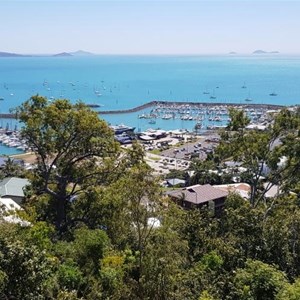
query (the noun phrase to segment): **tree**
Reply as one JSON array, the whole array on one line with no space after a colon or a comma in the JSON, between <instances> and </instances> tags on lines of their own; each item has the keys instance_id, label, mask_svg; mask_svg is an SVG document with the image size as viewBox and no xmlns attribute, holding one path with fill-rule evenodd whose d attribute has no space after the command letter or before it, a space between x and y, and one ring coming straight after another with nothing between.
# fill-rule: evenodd
<instances>
[{"instance_id":1,"label":"tree","mask_svg":"<svg viewBox=\"0 0 300 300\"><path fill-rule=\"evenodd\" d=\"M230 294L229 295L228 299L233 300L274 300L279 291L283 288L287 281L284 273L279 271L274 267L259 261L251 260L247 260L245 268L237 270L235 276L233 280L233 286Z\"/></svg>"},{"instance_id":2,"label":"tree","mask_svg":"<svg viewBox=\"0 0 300 300\"><path fill-rule=\"evenodd\" d=\"M112 130L108 127L104 121L99 119L96 113L80 102L73 105L67 100L57 100L50 102L45 98L37 95L32 97L16 109L17 118L24 124L21 134L37 157L37 167L34 172L33 184L37 194L47 194L51 197L49 203L54 211L54 222L57 229L61 232L65 230L67 225L73 221L68 218L68 209L70 206L70 201L89 187L99 183L103 185L117 167L116 159L118 155L118 145L114 140Z\"/></svg>"},{"instance_id":3,"label":"tree","mask_svg":"<svg viewBox=\"0 0 300 300\"><path fill-rule=\"evenodd\" d=\"M17 163L11 158L9 156L5 162L5 165L1 168L0 173L0 178L11 177L24 177L25 170Z\"/></svg>"},{"instance_id":4,"label":"tree","mask_svg":"<svg viewBox=\"0 0 300 300\"><path fill-rule=\"evenodd\" d=\"M230 159L241 162L243 167L246 168L246 172L242 175L251 186L250 201L251 205L255 206L263 200L266 192L275 184L282 185L286 184L291 178L300 178L296 170L300 168L300 150L299 143L293 144L294 140L299 140L300 122L299 116L286 110L282 110L275 118L273 122L264 132L256 129L250 130L246 130L246 125L250 122L244 112L232 109L229 114L231 119L225 131L222 132L222 140L216 152L223 160ZM264 189L261 184L262 177L270 183ZM287 159L285 164L280 163L284 157Z\"/></svg>"},{"instance_id":5,"label":"tree","mask_svg":"<svg viewBox=\"0 0 300 300\"><path fill-rule=\"evenodd\" d=\"M203 161L199 160L194 160L189 168L195 172L193 176L190 179L190 185L199 184L219 184L220 182L220 177L216 172L216 167L215 163L211 160L207 160Z\"/></svg>"}]
</instances>

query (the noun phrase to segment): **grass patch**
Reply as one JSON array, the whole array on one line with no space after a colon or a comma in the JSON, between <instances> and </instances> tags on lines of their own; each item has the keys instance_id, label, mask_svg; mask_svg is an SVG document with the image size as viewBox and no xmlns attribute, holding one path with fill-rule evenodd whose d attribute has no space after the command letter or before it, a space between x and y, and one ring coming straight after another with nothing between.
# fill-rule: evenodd
<instances>
[{"instance_id":1,"label":"grass patch","mask_svg":"<svg viewBox=\"0 0 300 300\"><path fill-rule=\"evenodd\" d=\"M162 158L156 157L154 157L148 156L148 159L155 161L160 161L161 159Z\"/></svg>"},{"instance_id":2,"label":"grass patch","mask_svg":"<svg viewBox=\"0 0 300 300\"><path fill-rule=\"evenodd\" d=\"M159 155L161 154L161 151L158 149L154 149L150 151L149 152L149 153Z\"/></svg>"}]
</instances>

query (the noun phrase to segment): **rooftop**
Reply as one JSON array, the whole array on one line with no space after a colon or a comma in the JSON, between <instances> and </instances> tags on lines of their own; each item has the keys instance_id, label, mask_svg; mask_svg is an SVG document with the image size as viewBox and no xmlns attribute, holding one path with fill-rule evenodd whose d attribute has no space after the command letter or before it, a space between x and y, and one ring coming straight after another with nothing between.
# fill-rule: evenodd
<instances>
[{"instance_id":1,"label":"rooftop","mask_svg":"<svg viewBox=\"0 0 300 300\"><path fill-rule=\"evenodd\" d=\"M195 204L199 204L225 197L228 195L228 192L214 187L209 184L204 184L206 185L196 185L168 192L167 194L172 197L178 198L182 198L183 197L185 201L190 202Z\"/></svg>"},{"instance_id":2,"label":"rooftop","mask_svg":"<svg viewBox=\"0 0 300 300\"><path fill-rule=\"evenodd\" d=\"M30 184L29 180L21 178L13 177L3 179L0 183L0 196L7 196L24 197L24 194L23 189L26 185Z\"/></svg>"}]
</instances>

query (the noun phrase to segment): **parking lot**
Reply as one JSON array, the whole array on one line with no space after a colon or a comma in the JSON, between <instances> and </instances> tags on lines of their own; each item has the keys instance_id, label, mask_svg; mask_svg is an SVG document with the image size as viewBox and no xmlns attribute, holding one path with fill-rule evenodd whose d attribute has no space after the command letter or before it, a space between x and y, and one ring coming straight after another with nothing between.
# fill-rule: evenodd
<instances>
[{"instance_id":1,"label":"parking lot","mask_svg":"<svg viewBox=\"0 0 300 300\"><path fill-rule=\"evenodd\" d=\"M216 142L219 140L217 136L212 136L214 137L204 137L200 138L195 142L187 143L181 146L166 150L162 151L161 155L166 157L178 159L184 159L188 160L192 158L198 158L203 160L206 159L208 153L211 153L216 147L218 143Z\"/></svg>"}]
</instances>

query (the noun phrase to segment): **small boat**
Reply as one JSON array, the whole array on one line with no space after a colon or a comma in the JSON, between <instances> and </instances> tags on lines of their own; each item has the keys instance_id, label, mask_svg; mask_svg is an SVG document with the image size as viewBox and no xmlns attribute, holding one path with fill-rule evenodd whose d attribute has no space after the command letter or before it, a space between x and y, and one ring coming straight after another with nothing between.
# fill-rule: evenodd
<instances>
[{"instance_id":1,"label":"small boat","mask_svg":"<svg viewBox=\"0 0 300 300\"><path fill-rule=\"evenodd\" d=\"M0 97L0 101L3 101L4 99L4 97Z\"/></svg>"},{"instance_id":2,"label":"small boat","mask_svg":"<svg viewBox=\"0 0 300 300\"><path fill-rule=\"evenodd\" d=\"M202 124L203 123L199 122L197 124L196 122L194 129L195 127L195 131L196 130L202 129Z\"/></svg>"},{"instance_id":3,"label":"small boat","mask_svg":"<svg viewBox=\"0 0 300 300\"><path fill-rule=\"evenodd\" d=\"M251 102L252 100L252 98L250 96L250 91L248 95L248 97L244 100L247 102Z\"/></svg>"},{"instance_id":4,"label":"small boat","mask_svg":"<svg viewBox=\"0 0 300 300\"><path fill-rule=\"evenodd\" d=\"M268 95L270 96L277 96L277 93L273 92Z\"/></svg>"},{"instance_id":5,"label":"small boat","mask_svg":"<svg viewBox=\"0 0 300 300\"><path fill-rule=\"evenodd\" d=\"M204 92L203 90L203 94L207 95L211 93L209 92L207 87L206 85Z\"/></svg>"},{"instance_id":6,"label":"small boat","mask_svg":"<svg viewBox=\"0 0 300 300\"><path fill-rule=\"evenodd\" d=\"M242 87L240 88L245 89L248 87L245 85L245 81Z\"/></svg>"},{"instance_id":7,"label":"small boat","mask_svg":"<svg viewBox=\"0 0 300 300\"><path fill-rule=\"evenodd\" d=\"M214 90L213 93L210 97L210 99L216 99L215 92Z\"/></svg>"},{"instance_id":8,"label":"small boat","mask_svg":"<svg viewBox=\"0 0 300 300\"><path fill-rule=\"evenodd\" d=\"M155 120L151 120L147 123L152 124L156 124L156 121Z\"/></svg>"}]
</instances>

